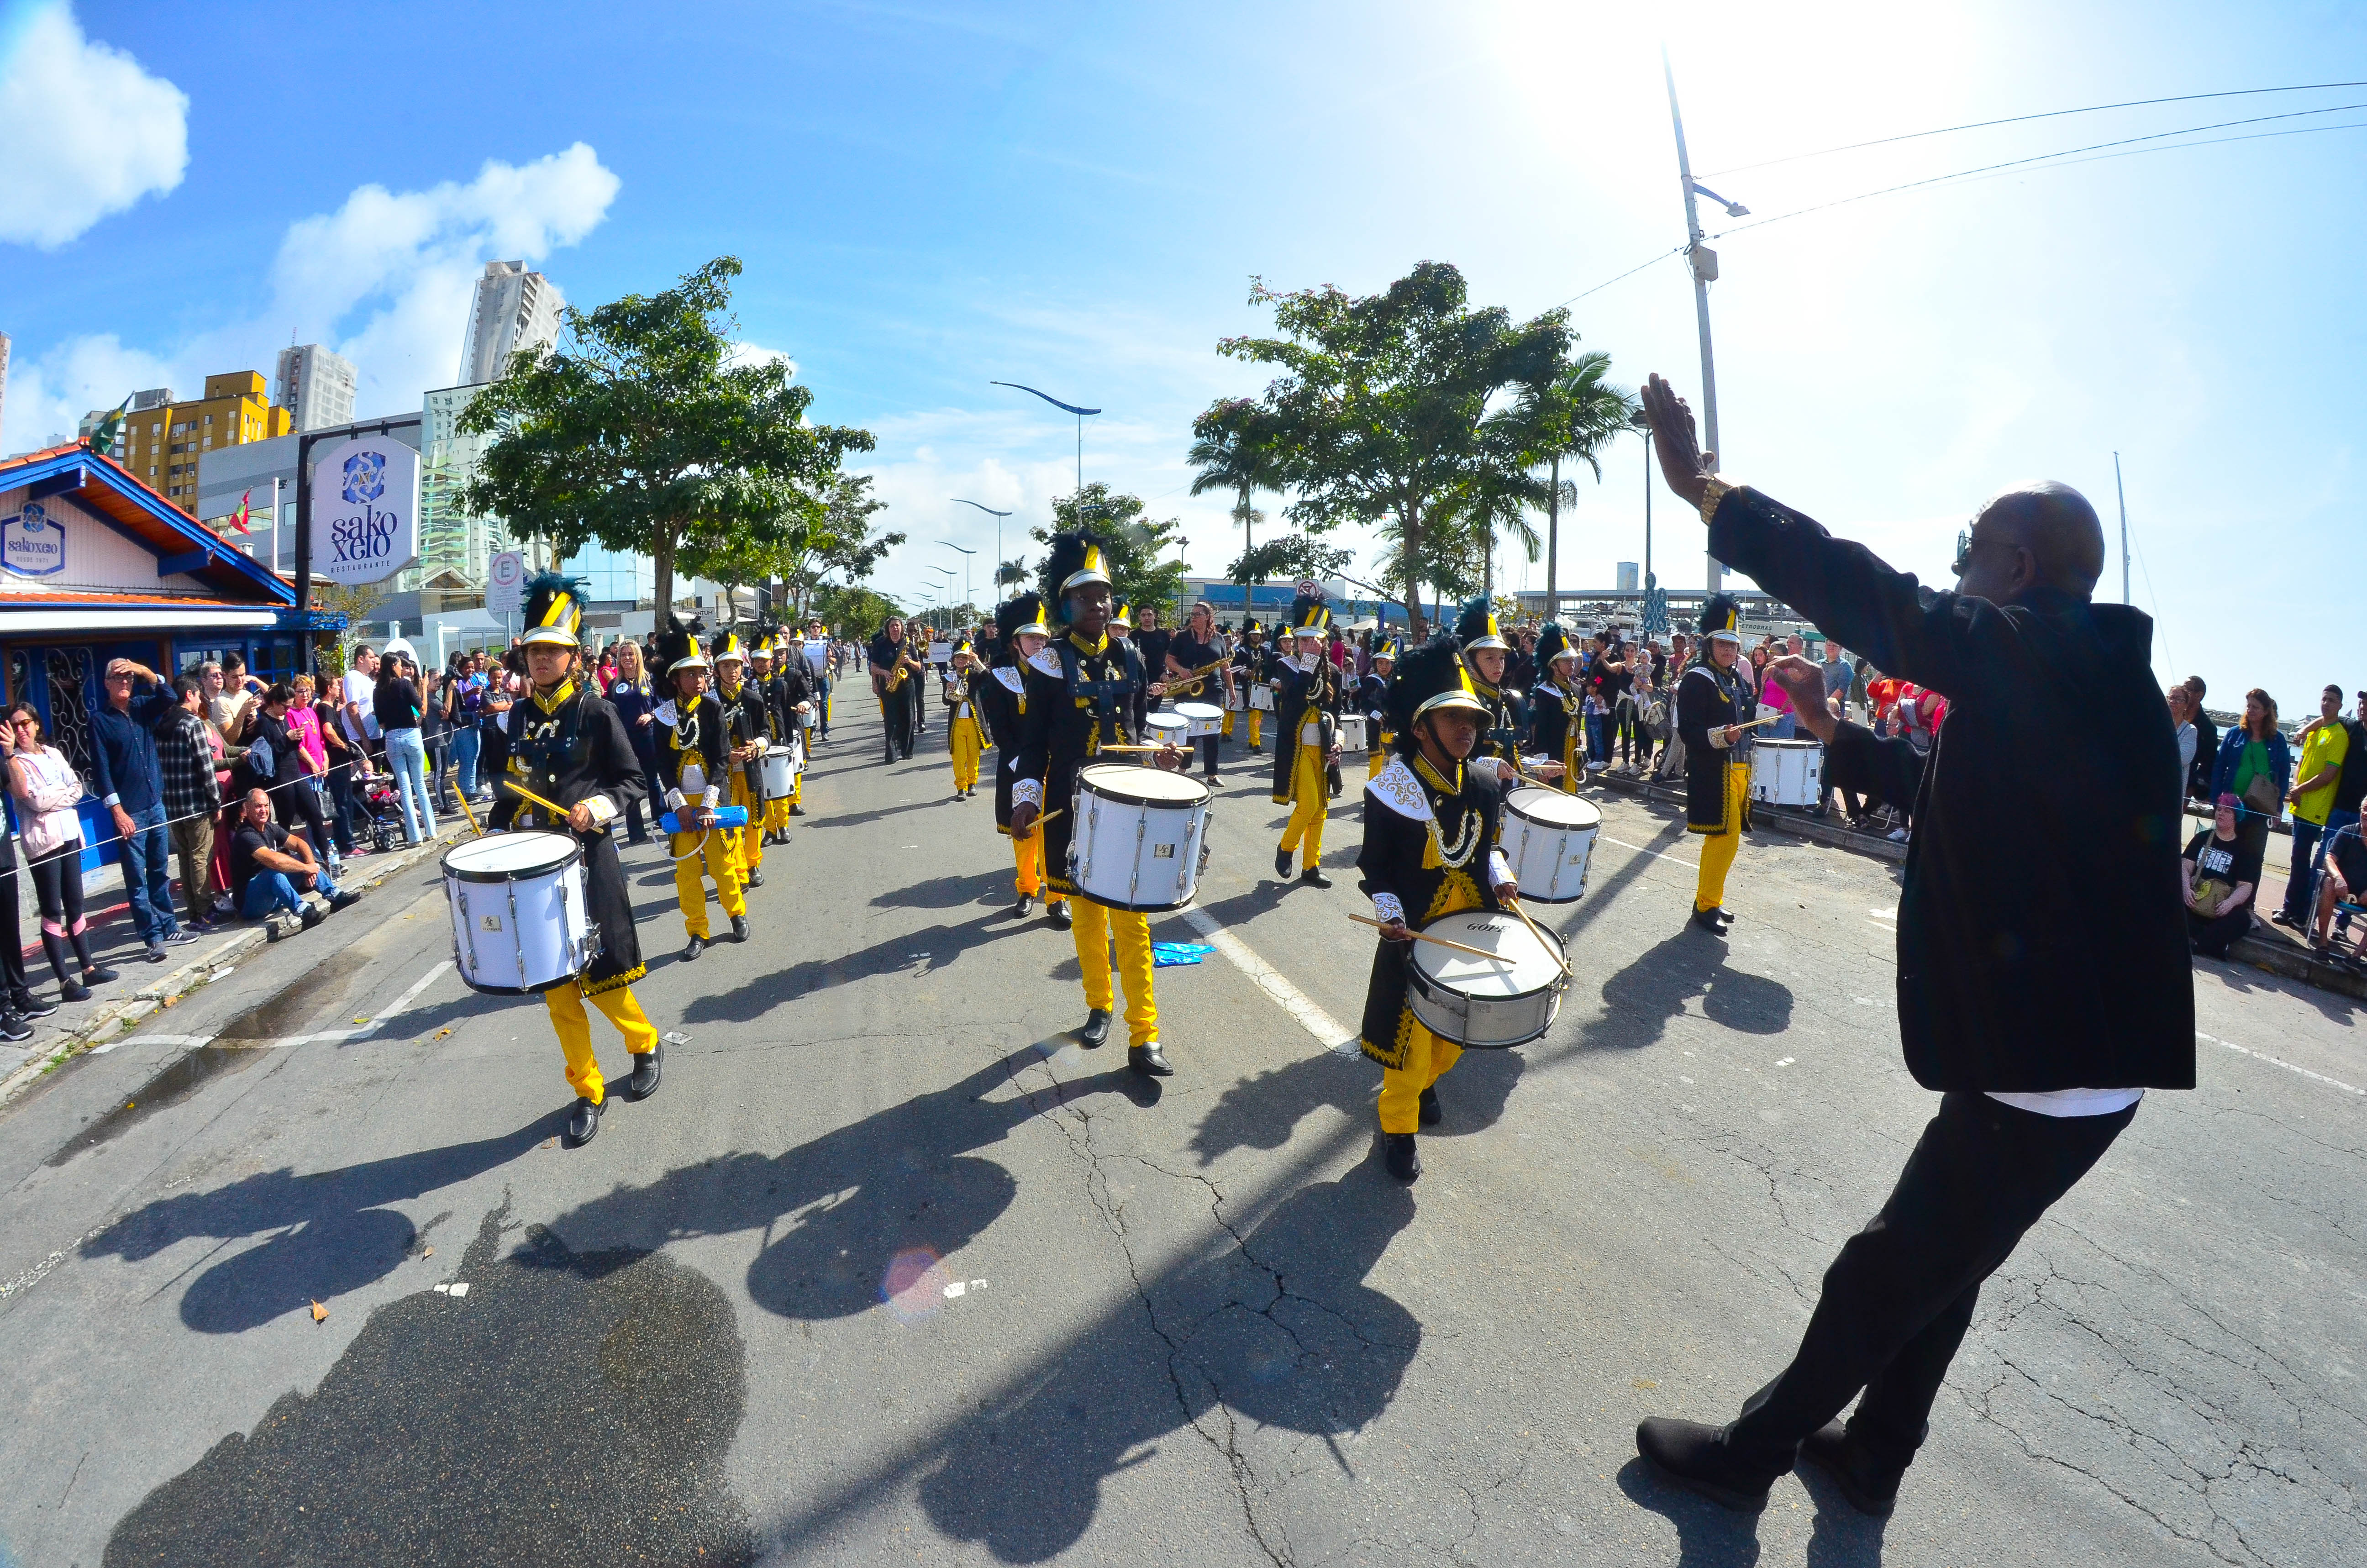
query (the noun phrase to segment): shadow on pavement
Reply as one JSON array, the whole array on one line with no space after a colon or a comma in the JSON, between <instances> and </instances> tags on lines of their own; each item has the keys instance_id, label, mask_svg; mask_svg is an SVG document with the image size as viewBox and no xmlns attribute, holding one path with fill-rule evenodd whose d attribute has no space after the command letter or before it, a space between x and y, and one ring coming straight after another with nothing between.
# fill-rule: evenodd
<instances>
[{"instance_id":1,"label":"shadow on pavement","mask_svg":"<svg viewBox=\"0 0 2367 1568\"><path fill-rule=\"evenodd\" d=\"M421 1234L408 1217L384 1206L472 1178L518 1156L563 1131L567 1111L561 1108L510 1134L302 1176L285 1169L259 1173L210 1192L176 1194L135 1210L80 1245L80 1256L141 1261L190 1237L218 1238L225 1244L276 1232L270 1239L212 1265L196 1277L182 1296L180 1315L187 1325L202 1333L238 1334L374 1283L394 1271Z\"/></svg>"},{"instance_id":2,"label":"shadow on pavement","mask_svg":"<svg viewBox=\"0 0 2367 1568\"><path fill-rule=\"evenodd\" d=\"M1582 1027L1573 1050L1638 1049L1657 1042L1691 998L1701 996L1704 1016L1720 1026L1750 1034L1776 1035L1788 1028L1794 999L1789 988L1772 979L1728 968L1726 944L1689 925L1641 954L1603 984L1601 994L1606 1010Z\"/></svg>"},{"instance_id":3,"label":"shadow on pavement","mask_svg":"<svg viewBox=\"0 0 2367 1568\"><path fill-rule=\"evenodd\" d=\"M1676 1528L1680 1544L1674 1568L1751 1568L1761 1558L1761 1545L1757 1538L1757 1517L1720 1506L1660 1480L1641 1457L1628 1460L1614 1478L1622 1491L1637 1506L1665 1517Z\"/></svg>"},{"instance_id":4,"label":"shadow on pavement","mask_svg":"<svg viewBox=\"0 0 2367 1568\"><path fill-rule=\"evenodd\" d=\"M753 1023L764 1017L776 1006L813 991L911 969L919 962L933 970L943 970L965 951L1028 931L1031 924L973 915L953 923L925 927L885 939L870 948L835 958L810 960L771 971L752 974L736 986L702 994L688 1001L681 1015L685 1023ZM1059 939L1073 967L1073 950L1065 934L1054 933ZM751 912L754 929L762 930L764 915L762 910ZM728 937L729 926L717 915L712 928Z\"/></svg>"},{"instance_id":5,"label":"shadow on pavement","mask_svg":"<svg viewBox=\"0 0 2367 1568\"><path fill-rule=\"evenodd\" d=\"M1365 1058L1324 1051L1238 1080L1217 1097L1188 1144L1204 1167L1235 1149L1277 1150L1286 1145L1306 1116L1328 1107L1370 1131L1376 1131L1376 1103L1382 1069ZM1438 1086L1445 1115L1442 1124L1423 1130L1423 1137L1449 1137L1481 1131L1499 1119L1525 1067L1519 1051L1467 1051Z\"/></svg>"}]
</instances>

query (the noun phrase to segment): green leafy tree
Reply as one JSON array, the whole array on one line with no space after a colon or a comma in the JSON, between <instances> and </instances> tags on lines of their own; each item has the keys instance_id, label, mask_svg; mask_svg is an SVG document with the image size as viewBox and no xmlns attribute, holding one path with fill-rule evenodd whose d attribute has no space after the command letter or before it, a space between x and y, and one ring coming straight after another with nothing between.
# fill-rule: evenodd
<instances>
[{"instance_id":1,"label":"green leafy tree","mask_svg":"<svg viewBox=\"0 0 2367 1568\"><path fill-rule=\"evenodd\" d=\"M1184 573L1183 562L1170 557L1180 533L1180 519L1152 520L1143 517L1144 503L1133 494L1113 494L1105 483L1094 481L1077 494L1054 499L1054 523L1030 531L1038 542L1048 543L1054 533L1082 527L1090 528L1109 541L1104 554L1118 599L1131 605L1152 604L1168 610L1179 597Z\"/></svg>"},{"instance_id":2,"label":"green leafy tree","mask_svg":"<svg viewBox=\"0 0 2367 1568\"><path fill-rule=\"evenodd\" d=\"M1290 533L1268 540L1266 544L1250 548L1226 568L1228 577L1245 585L1263 584L1274 579L1322 579L1335 576L1353 559L1350 550L1326 544L1303 533Z\"/></svg>"},{"instance_id":3,"label":"green leafy tree","mask_svg":"<svg viewBox=\"0 0 2367 1568\"><path fill-rule=\"evenodd\" d=\"M998 591L998 597L1003 597L1002 590L1026 583L1031 572L1027 561L1022 557L1003 562L997 569L994 575L994 584Z\"/></svg>"},{"instance_id":4,"label":"green leafy tree","mask_svg":"<svg viewBox=\"0 0 2367 1568\"><path fill-rule=\"evenodd\" d=\"M565 310L561 349L538 361L522 350L504 377L477 396L459 423L464 432L493 437L463 503L471 513L504 517L515 532L548 540L562 556L594 544L651 557L660 611L672 607L677 551L787 547L813 518L799 498L823 492L845 454L873 448L867 431L807 423L812 394L778 360L734 363L729 282L742 270L738 259L724 256L684 276L675 287L652 296L630 295L591 311Z\"/></svg>"},{"instance_id":5,"label":"green leafy tree","mask_svg":"<svg viewBox=\"0 0 2367 1568\"><path fill-rule=\"evenodd\" d=\"M888 506L871 494L872 476L835 473L819 504L819 523L787 549L778 573L798 614L804 614L820 586L833 578L844 585L867 581L887 551L905 542L905 533L876 528L871 519Z\"/></svg>"},{"instance_id":6,"label":"green leafy tree","mask_svg":"<svg viewBox=\"0 0 2367 1568\"><path fill-rule=\"evenodd\" d=\"M1501 308L1473 309L1462 274L1449 263L1424 262L1377 296L1353 297L1331 286L1281 294L1254 280L1250 302L1273 306L1280 336L1220 339L1221 354L1282 369L1260 399L1261 428L1271 431L1283 478L1296 493L1287 514L1311 532L1351 522L1379 526L1394 541L1399 560L1393 578L1417 637L1427 624L1416 591L1437 563L1431 543L1434 515L1463 484L1499 470L1504 484L1546 502L1544 482L1523 478L1523 450L1507 425L1488 420L1489 400L1501 391L1547 380L1569 347L1565 313L1557 310L1518 324Z\"/></svg>"},{"instance_id":7,"label":"green leafy tree","mask_svg":"<svg viewBox=\"0 0 2367 1568\"><path fill-rule=\"evenodd\" d=\"M896 601L862 585L824 585L817 589L807 613L821 619L839 635L856 640L867 639L878 631L891 616L901 616L904 612Z\"/></svg>"},{"instance_id":8,"label":"green leafy tree","mask_svg":"<svg viewBox=\"0 0 2367 1568\"><path fill-rule=\"evenodd\" d=\"M1251 504L1258 491L1280 492L1284 483L1283 458L1273 431L1256 402L1244 398L1219 400L1194 420L1194 438L1185 460L1200 471L1192 483L1191 494L1229 490L1236 495L1231 516L1235 525L1244 528L1244 560L1255 554L1254 528L1265 517ZM1246 589L1251 579L1235 576Z\"/></svg>"}]
</instances>

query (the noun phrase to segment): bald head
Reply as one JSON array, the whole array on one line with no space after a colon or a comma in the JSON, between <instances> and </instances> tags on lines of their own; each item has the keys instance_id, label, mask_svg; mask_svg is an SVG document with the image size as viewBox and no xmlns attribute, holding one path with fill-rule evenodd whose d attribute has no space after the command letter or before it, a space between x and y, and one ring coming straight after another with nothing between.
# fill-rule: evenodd
<instances>
[{"instance_id":1,"label":"bald head","mask_svg":"<svg viewBox=\"0 0 2367 1568\"><path fill-rule=\"evenodd\" d=\"M2050 587L2085 599L2090 597L2104 564L2104 539L2100 518L2091 505L2077 490L2056 482L2038 482L2001 492L1984 505L1974 522L1969 548L1959 578L1959 591L1999 603L2013 602L2037 586Z\"/></svg>"}]
</instances>

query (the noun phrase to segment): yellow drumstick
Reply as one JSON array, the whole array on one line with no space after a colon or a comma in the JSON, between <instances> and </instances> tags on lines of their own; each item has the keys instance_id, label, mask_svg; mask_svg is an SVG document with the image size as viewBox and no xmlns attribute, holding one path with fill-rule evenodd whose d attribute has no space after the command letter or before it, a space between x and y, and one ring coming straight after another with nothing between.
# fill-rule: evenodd
<instances>
[{"instance_id":1,"label":"yellow drumstick","mask_svg":"<svg viewBox=\"0 0 2367 1568\"><path fill-rule=\"evenodd\" d=\"M1556 954L1557 963L1566 981L1574 976L1566 958L1558 955L1558 949L1526 913L1523 905L1516 897L1511 903L1511 907L1548 952Z\"/></svg>"},{"instance_id":2,"label":"yellow drumstick","mask_svg":"<svg viewBox=\"0 0 2367 1568\"><path fill-rule=\"evenodd\" d=\"M1476 948L1431 936L1409 927L1408 934L1413 939L1438 945L1462 953L1501 964L1510 964L1511 960ZM1376 919L1352 914L1345 916L1353 922L1378 928L1382 927L1384 923Z\"/></svg>"},{"instance_id":3,"label":"yellow drumstick","mask_svg":"<svg viewBox=\"0 0 2367 1568\"><path fill-rule=\"evenodd\" d=\"M463 812L477 836L484 836L484 830L474 816L466 793L456 790L456 796L460 801Z\"/></svg>"},{"instance_id":4,"label":"yellow drumstick","mask_svg":"<svg viewBox=\"0 0 2367 1568\"><path fill-rule=\"evenodd\" d=\"M543 808L563 820L569 815L569 809L556 804L527 790L514 780L504 778L498 781L512 789L515 792L528 801Z\"/></svg>"}]
</instances>

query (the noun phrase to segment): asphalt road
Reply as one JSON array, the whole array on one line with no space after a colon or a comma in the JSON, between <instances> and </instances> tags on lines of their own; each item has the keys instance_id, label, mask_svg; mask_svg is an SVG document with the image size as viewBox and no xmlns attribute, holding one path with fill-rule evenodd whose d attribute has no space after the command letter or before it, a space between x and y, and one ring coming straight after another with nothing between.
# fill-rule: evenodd
<instances>
[{"instance_id":1,"label":"asphalt road","mask_svg":"<svg viewBox=\"0 0 2367 1568\"><path fill-rule=\"evenodd\" d=\"M1063 1037L1083 1016L1069 937L1009 917L1011 868L984 800L956 803L936 726L923 756L883 767L867 702L845 701L792 843L769 854L752 939L686 963L664 860L629 853L653 972L638 989L661 1027L686 1033L652 1101L615 1107L588 1149L556 1143L569 1096L541 1008L470 994L450 972L441 890L423 870L331 923L345 943L268 950L106 1054L82 1058L0 1118L0 1563L1073 1563L2335 1564L2367 1552L2367 1398L2360 1376L2367 1063L2351 1004L2224 966L2198 966L2203 1087L2150 1096L2112 1153L2027 1241L1987 1292L1895 1518L1867 1521L1813 1477L1782 1481L1764 1517L1744 1520L1656 1485L1632 1455L1634 1421L1656 1411L1723 1418L1788 1355L1837 1244L1875 1209L1934 1102L1900 1067L1892 1000L1892 867L1769 835L1744 851L1730 944L1686 928L1693 850L1667 814L1608 795L1589 896L1556 910L1580 978L1547 1040L1458 1066L1419 1185L1400 1187L1374 1161L1375 1068L1329 1049L1357 1016L1371 948L1353 884L1354 797L1332 815L1330 892L1277 885L1262 757L1228 778L1197 915L1156 922L1162 940L1221 939L1206 963L1158 971L1163 1037L1180 1073L1156 1090Z\"/></svg>"}]
</instances>

